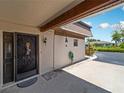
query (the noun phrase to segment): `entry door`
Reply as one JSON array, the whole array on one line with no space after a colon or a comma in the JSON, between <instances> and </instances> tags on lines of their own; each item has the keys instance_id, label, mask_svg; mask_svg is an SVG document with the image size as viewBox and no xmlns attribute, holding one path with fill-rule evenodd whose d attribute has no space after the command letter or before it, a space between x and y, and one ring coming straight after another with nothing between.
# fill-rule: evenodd
<instances>
[{"instance_id":1,"label":"entry door","mask_svg":"<svg viewBox=\"0 0 124 93\"><path fill-rule=\"evenodd\" d=\"M14 60L13 53L14 55L13 49L14 51L13 47L14 43L13 45L13 33L4 32L3 35L3 82L4 84L10 82L12 82L14 79Z\"/></svg>"},{"instance_id":2,"label":"entry door","mask_svg":"<svg viewBox=\"0 0 124 93\"><path fill-rule=\"evenodd\" d=\"M16 65L16 81L21 80L26 78L37 74L38 72L38 48L37 37L36 35L24 34L20 33L16 33L16 47L15 45L16 49L16 63L15 61Z\"/></svg>"}]
</instances>

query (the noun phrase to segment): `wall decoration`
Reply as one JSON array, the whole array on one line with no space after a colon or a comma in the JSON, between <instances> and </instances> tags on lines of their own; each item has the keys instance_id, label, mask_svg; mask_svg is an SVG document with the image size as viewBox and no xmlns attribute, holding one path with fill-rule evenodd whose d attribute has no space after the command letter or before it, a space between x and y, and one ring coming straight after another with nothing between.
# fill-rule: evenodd
<instances>
[{"instance_id":1,"label":"wall decoration","mask_svg":"<svg viewBox=\"0 0 124 93\"><path fill-rule=\"evenodd\" d=\"M29 56L30 56L31 52L31 43L30 42L26 42L25 46L26 44L26 55Z\"/></svg>"}]
</instances>

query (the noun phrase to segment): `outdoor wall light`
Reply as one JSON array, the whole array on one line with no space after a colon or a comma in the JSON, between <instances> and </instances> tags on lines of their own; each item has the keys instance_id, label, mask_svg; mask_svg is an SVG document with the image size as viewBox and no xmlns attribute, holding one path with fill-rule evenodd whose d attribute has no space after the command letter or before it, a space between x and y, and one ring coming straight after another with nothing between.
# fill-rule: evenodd
<instances>
[{"instance_id":1,"label":"outdoor wall light","mask_svg":"<svg viewBox=\"0 0 124 93\"><path fill-rule=\"evenodd\" d=\"M66 46L67 47L68 40L66 36L65 40Z\"/></svg>"},{"instance_id":2,"label":"outdoor wall light","mask_svg":"<svg viewBox=\"0 0 124 93\"><path fill-rule=\"evenodd\" d=\"M47 38L45 36L43 39L43 42L46 46L47 40Z\"/></svg>"},{"instance_id":3,"label":"outdoor wall light","mask_svg":"<svg viewBox=\"0 0 124 93\"><path fill-rule=\"evenodd\" d=\"M66 36L65 41L65 43L68 43L68 40Z\"/></svg>"}]
</instances>

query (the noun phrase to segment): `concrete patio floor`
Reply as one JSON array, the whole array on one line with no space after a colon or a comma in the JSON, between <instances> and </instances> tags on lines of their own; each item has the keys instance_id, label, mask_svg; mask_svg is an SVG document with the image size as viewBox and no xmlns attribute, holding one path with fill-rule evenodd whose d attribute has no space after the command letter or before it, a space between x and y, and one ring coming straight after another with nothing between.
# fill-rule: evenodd
<instances>
[{"instance_id":1,"label":"concrete patio floor","mask_svg":"<svg viewBox=\"0 0 124 93\"><path fill-rule=\"evenodd\" d=\"M57 71L53 72L52 76L51 76L52 78L48 80L45 79L41 76L38 77L38 81L34 84L28 87L24 88L18 88L16 85L9 88L1 91L0 93L124 93L124 66L112 64L95 61L91 61L87 62L88 61L84 61L79 63L78 63L65 68L62 70Z\"/></svg>"}]
</instances>

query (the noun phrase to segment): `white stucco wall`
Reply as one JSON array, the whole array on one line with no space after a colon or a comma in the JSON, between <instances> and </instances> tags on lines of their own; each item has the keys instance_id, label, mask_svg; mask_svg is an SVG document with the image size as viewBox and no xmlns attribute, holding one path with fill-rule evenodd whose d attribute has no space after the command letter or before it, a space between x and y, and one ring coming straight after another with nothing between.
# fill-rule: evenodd
<instances>
[{"instance_id":1,"label":"white stucco wall","mask_svg":"<svg viewBox=\"0 0 124 93\"><path fill-rule=\"evenodd\" d=\"M41 43L41 51L42 55L41 56L42 59L41 68L40 67L41 71L42 74L50 71L53 70L53 46L54 32L53 30L48 30L50 31L43 32L41 38L43 40L43 38L47 38L46 45L45 42L44 44L42 40Z\"/></svg>"},{"instance_id":2,"label":"white stucco wall","mask_svg":"<svg viewBox=\"0 0 124 93\"><path fill-rule=\"evenodd\" d=\"M3 84L2 85L3 79L3 48L3 33L4 31L9 32L15 32L26 33L39 35L39 73L42 74L50 71L53 70L53 65L54 65L55 69L58 68L62 67L71 63L71 62L68 57L68 52L71 51L74 53L74 62L80 60L84 58L84 40L80 39L78 39L78 47L74 47L73 44L73 38L68 37L68 47L65 47L65 37L63 36L54 35L54 31L52 30L51 30L44 32L40 32L38 28L27 26L15 24L3 22L0 22L0 89L2 88ZM47 39L47 41L46 46L43 42L43 38L46 37Z\"/></svg>"},{"instance_id":3,"label":"white stucco wall","mask_svg":"<svg viewBox=\"0 0 124 93\"><path fill-rule=\"evenodd\" d=\"M69 50L70 52L71 50L74 54L74 61L72 62L74 62L84 59L85 53L85 41L82 39L78 39L78 46L76 47L74 47L74 39L76 38L67 37L68 40L67 47L64 45L66 45L65 42L65 37L63 36L55 35L55 42L54 57L54 65L55 69L65 66L71 63L71 62L68 57Z\"/></svg>"}]
</instances>

